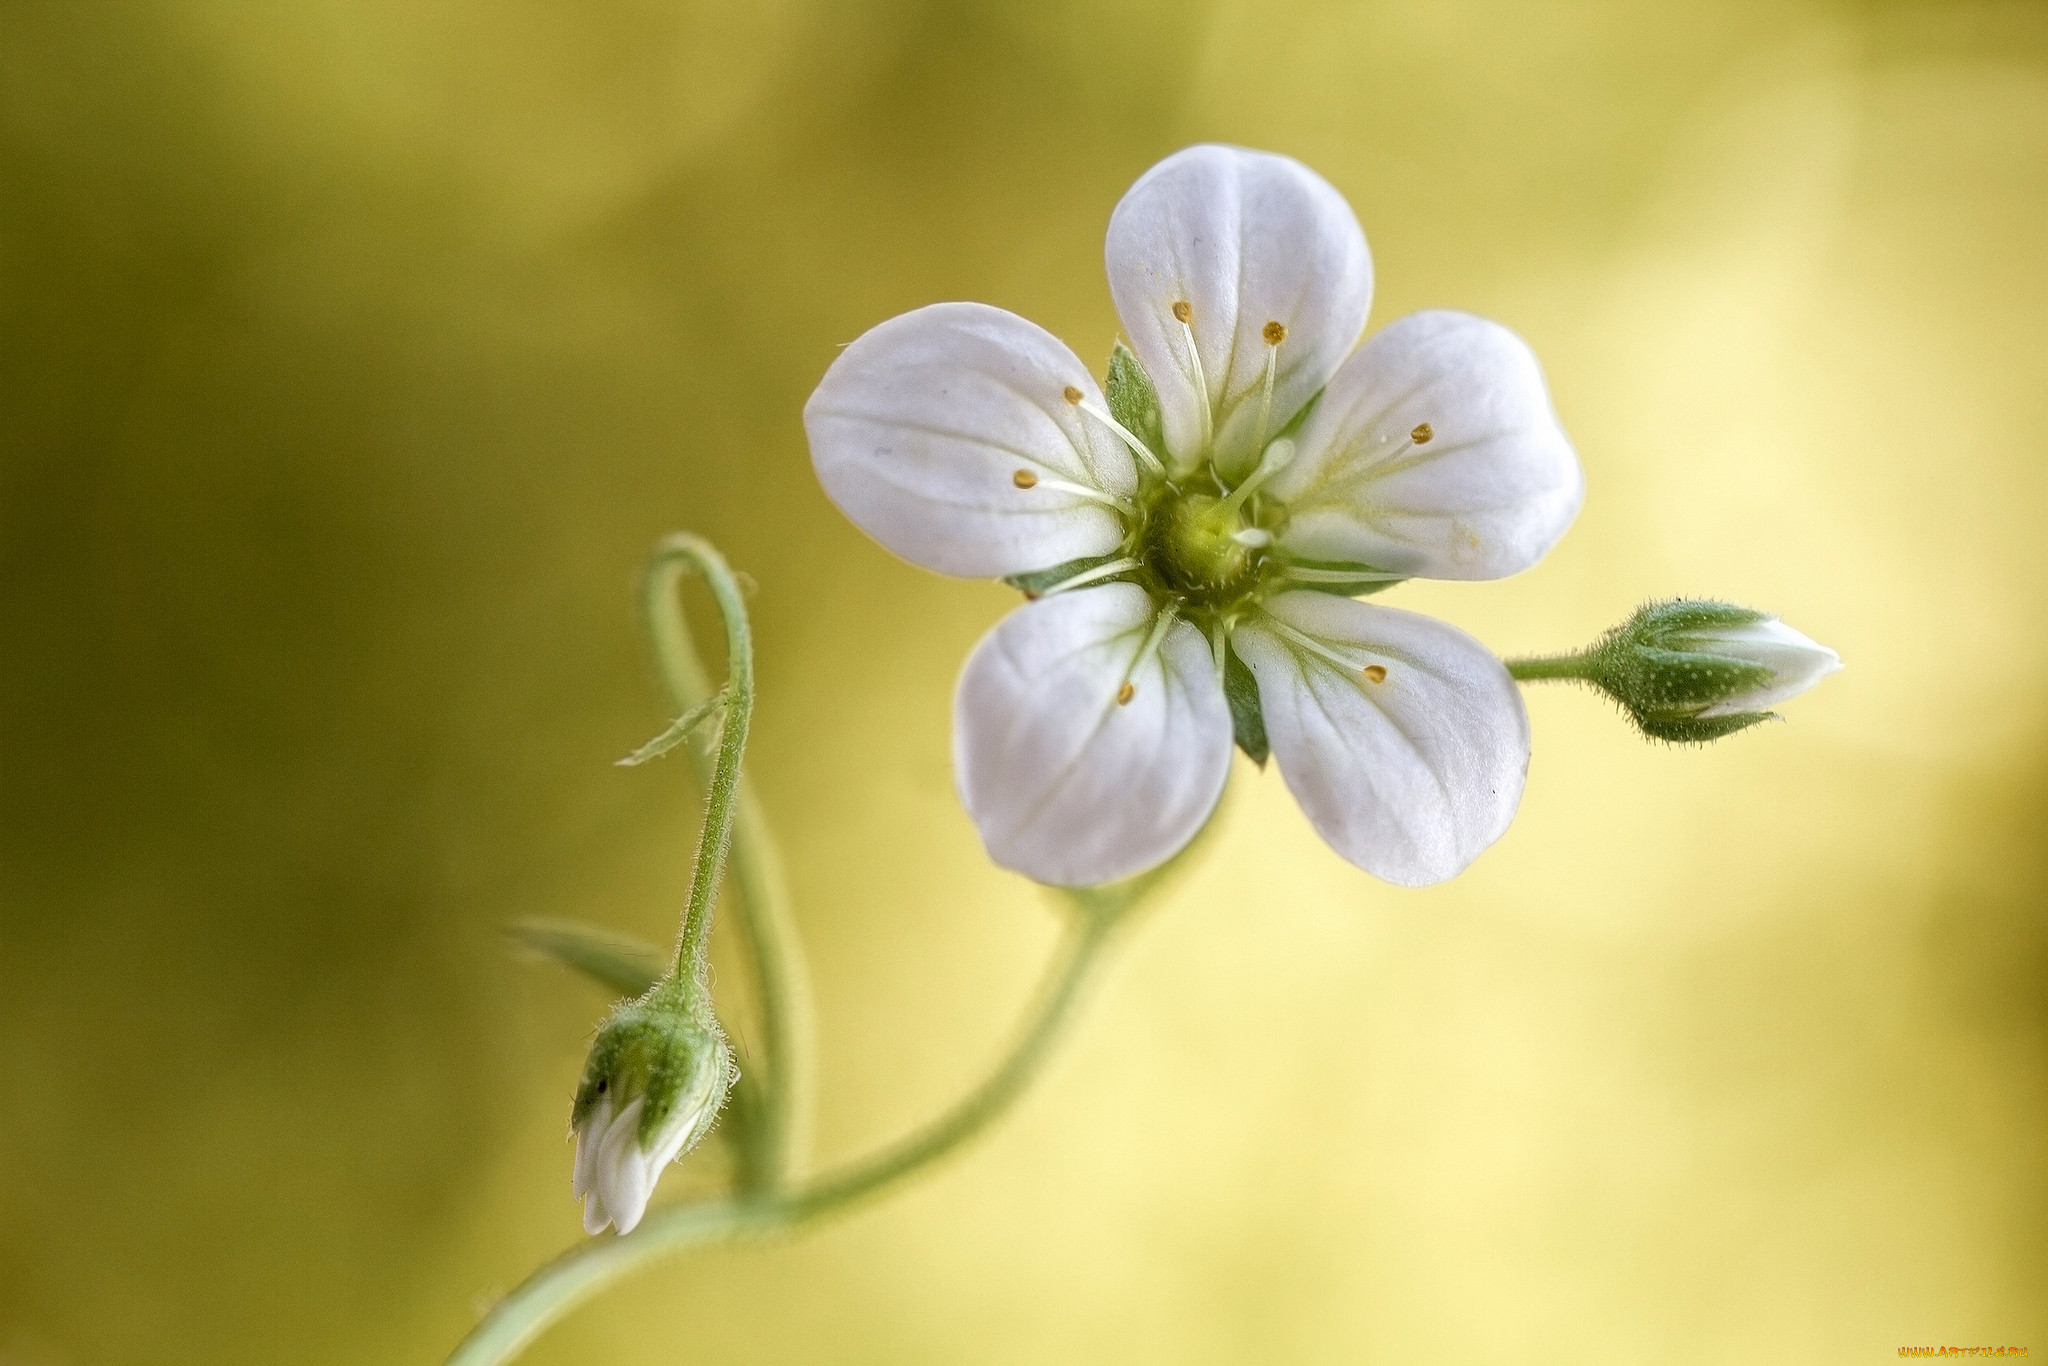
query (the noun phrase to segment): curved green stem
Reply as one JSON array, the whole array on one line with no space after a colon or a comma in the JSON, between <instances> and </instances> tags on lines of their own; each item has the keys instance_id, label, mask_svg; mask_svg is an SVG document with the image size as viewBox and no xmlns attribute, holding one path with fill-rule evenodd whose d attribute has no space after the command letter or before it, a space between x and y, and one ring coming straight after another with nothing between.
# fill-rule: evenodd
<instances>
[{"instance_id":1,"label":"curved green stem","mask_svg":"<svg viewBox=\"0 0 2048 1366\"><path fill-rule=\"evenodd\" d=\"M737 581L721 555L707 540L685 533L669 537L657 547L651 566L652 576L693 569L702 575L715 598L726 628L727 652L726 700L715 761L707 788L707 810L671 968L671 981L700 987L707 974L709 938L717 892L731 840L735 799L753 704L753 667L750 629Z\"/></svg>"},{"instance_id":2,"label":"curved green stem","mask_svg":"<svg viewBox=\"0 0 2048 1366\"><path fill-rule=\"evenodd\" d=\"M449 1358L446 1366L497 1366L515 1356L552 1323L624 1275L665 1254L717 1242L780 1231L825 1216L879 1191L959 1147L1007 1109L1035 1076L1077 1004L1121 915L1087 912L1078 913L1029 1020L1000 1064L977 1088L925 1128L880 1153L794 1189L751 1193L655 1211L630 1236L587 1240L533 1275L493 1308Z\"/></svg>"},{"instance_id":3,"label":"curved green stem","mask_svg":"<svg viewBox=\"0 0 2048 1366\"><path fill-rule=\"evenodd\" d=\"M1121 921L1116 915L1076 915L1076 928L1067 933L1029 1022L1000 1064L971 1092L936 1120L881 1153L835 1173L822 1176L787 1199L801 1218L812 1218L869 1195L951 1151L980 1130L1012 1104L1034 1078L1074 1010L1110 936Z\"/></svg>"},{"instance_id":4,"label":"curved green stem","mask_svg":"<svg viewBox=\"0 0 2048 1366\"><path fill-rule=\"evenodd\" d=\"M800 1160L808 1034L806 976L800 944L793 927L786 886L765 815L749 784L741 777L732 811L730 858L735 909L744 929L761 1023L761 1062L744 1067L742 1087L759 1077L761 1105L749 1115L751 1152L744 1154L743 1173L750 1188L777 1185ZM642 584L642 604L659 671L677 715L687 716L717 692L693 644L678 592L681 579L698 566L692 547L709 545L694 538L677 536L662 542L651 557ZM702 785L712 791L716 781L715 757L697 744L684 743ZM718 602L728 621L745 618L735 595L732 610L721 597Z\"/></svg>"}]
</instances>

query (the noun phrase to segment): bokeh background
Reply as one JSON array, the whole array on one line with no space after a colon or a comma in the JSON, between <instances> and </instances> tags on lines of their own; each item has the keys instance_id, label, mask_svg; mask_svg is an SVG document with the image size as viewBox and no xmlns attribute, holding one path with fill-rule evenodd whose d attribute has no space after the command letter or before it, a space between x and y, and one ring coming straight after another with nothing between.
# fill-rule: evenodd
<instances>
[{"instance_id":1,"label":"bokeh background","mask_svg":"<svg viewBox=\"0 0 2048 1366\"><path fill-rule=\"evenodd\" d=\"M1518 823L1464 878L1421 893L1380 886L1321 847L1272 774L1245 767L1211 856L1143 928L1055 1069L999 1132L906 1193L794 1242L682 1257L635 1278L541 1342L533 1363L1860 1363L1921 1343L2048 1345L2044 893L2048 798L2048 8L2036 3L1336 3L1332 0L581 0L10 0L0 29L0 1363L435 1363L493 1297L578 1236L564 1113L601 993L501 945L509 918L576 915L661 940L680 904L698 801L683 766L610 767L665 719L632 610L637 563L664 530L707 532L756 580L762 697L751 769L784 841L816 977L822 1083L813 1150L849 1156L929 1114L976 1075L1026 1000L1056 927L1035 889L986 865L950 790L947 707L957 662L1013 595L910 570L843 523L812 482L798 414L836 347L893 313L954 297L1011 307L1099 359L1116 335L1099 253L1115 198L1155 158L1204 138L1291 152L1350 197L1376 251L1376 323L1430 305L1490 314L1534 343L1589 474L1585 513L1548 561L1512 582L1399 589L1507 653L1581 644L1648 595L1711 593L1779 611L1848 661L1788 719L1700 753L1644 745L1589 693L1533 691L1536 758ZM670 1197L711 1180L712 1154L665 1185Z\"/></svg>"}]
</instances>

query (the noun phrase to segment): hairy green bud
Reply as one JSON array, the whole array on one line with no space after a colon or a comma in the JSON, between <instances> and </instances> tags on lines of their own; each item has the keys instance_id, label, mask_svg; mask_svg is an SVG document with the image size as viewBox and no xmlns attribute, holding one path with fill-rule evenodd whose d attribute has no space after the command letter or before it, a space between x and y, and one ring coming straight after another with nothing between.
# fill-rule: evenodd
<instances>
[{"instance_id":1,"label":"hairy green bud","mask_svg":"<svg viewBox=\"0 0 2048 1366\"><path fill-rule=\"evenodd\" d=\"M1761 611L1711 600L1679 599L1646 604L1580 657L1578 675L1614 697L1648 737L1679 743L1704 743L1738 731L1776 715L1768 708L1810 687L1841 667L1839 655Z\"/></svg>"},{"instance_id":2,"label":"hairy green bud","mask_svg":"<svg viewBox=\"0 0 2048 1366\"><path fill-rule=\"evenodd\" d=\"M659 985L642 998L620 1006L599 1030L572 1107L571 1126L577 1141L574 1192L583 1201L585 1230L594 1233L613 1223L623 1235L638 1223L663 1169L692 1148L709 1132L737 1075L730 1048L714 1017L692 1009Z\"/></svg>"}]
</instances>

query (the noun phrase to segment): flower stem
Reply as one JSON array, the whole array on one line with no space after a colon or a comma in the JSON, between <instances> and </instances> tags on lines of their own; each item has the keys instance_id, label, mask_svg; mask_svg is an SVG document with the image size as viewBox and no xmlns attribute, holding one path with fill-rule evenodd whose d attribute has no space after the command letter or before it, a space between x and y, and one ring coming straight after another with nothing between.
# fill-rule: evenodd
<instances>
[{"instance_id":1,"label":"flower stem","mask_svg":"<svg viewBox=\"0 0 2048 1366\"><path fill-rule=\"evenodd\" d=\"M750 785L741 778L726 799L726 816L731 832L732 891L747 942L761 1024L761 1060L743 1071L741 1086L758 1085L762 1103L750 1114L749 1151L743 1155L742 1184L752 1189L777 1185L800 1159L808 1034L806 974L799 941L793 927L786 885L765 815ZM708 544L695 537L675 536L663 541L653 553L643 579L642 605L659 671L676 713L687 714L713 696L716 690L693 644L678 592L682 577L707 563L699 557L708 551L729 591L713 593L728 628L728 656L746 659L748 709L752 701L751 648L737 649L730 643L735 620L743 640L747 637L745 609L723 561ZM718 799L718 762L723 760L725 735L715 753L693 744L684 746L714 805Z\"/></svg>"},{"instance_id":2,"label":"flower stem","mask_svg":"<svg viewBox=\"0 0 2048 1366\"><path fill-rule=\"evenodd\" d=\"M1574 680L1584 681L1589 679L1592 661L1584 652L1559 655L1522 657L1505 660L1506 665L1512 677L1519 681Z\"/></svg>"},{"instance_id":3,"label":"flower stem","mask_svg":"<svg viewBox=\"0 0 2048 1366\"><path fill-rule=\"evenodd\" d=\"M1073 897L1077 912L1030 1017L1000 1064L971 1092L929 1125L881 1152L791 1189L758 1191L655 1211L628 1237L588 1240L542 1268L495 1306L448 1359L447 1366L496 1366L513 1358L550 1325L619 1278L662 1255L702 1245L781 1231L823 1217L876 1193L956 1149L1003 1113L1035 1078L1103 958L1102 951L1134 897L1103 907L1079 895Z\"/></svg>"},{"instance_id":4,"label":"flower stem","mask_svg":"<svg viewBox=\"0 0 2048 1366\"><path fill-rule=\"evenodd\" d=\"M727 647L726 704L707 794L707 808L669 978L687 988L703 984L708 971L708 947L716 896L730 843L737 787L753 706L753 673L750 629L737 582L722 556L704 539L688 534L675 534L661 543L653 556L650 578L693 569L703 576L716 601L726 629Z\"/></svg>"}]
</instances>

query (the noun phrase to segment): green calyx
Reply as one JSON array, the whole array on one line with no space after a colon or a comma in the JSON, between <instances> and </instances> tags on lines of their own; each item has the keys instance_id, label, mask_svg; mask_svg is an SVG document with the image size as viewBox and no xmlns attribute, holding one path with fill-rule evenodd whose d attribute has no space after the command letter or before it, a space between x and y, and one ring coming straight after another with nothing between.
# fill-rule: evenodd
<instances>
[{"instance_id":1,"label":"green calyx","mask_svg":"<svg viewBox=\"0 0 2048 1366\"><path fill-rule=\"evenodd\" d=\"M705 1120L723 1104L734 1075L732 1052L721 1028L708 1010L694 1010L663 982L639 999L620 1005L599 1029L572 1105L571 1128L579 1128L606 1096L616 1108L644 1099L636 1133L643 1145L651 1144L681 1108L705 1115Z\"/></svg>"},{"instance_id":2,"label":"green calyx","mask_svg":"<svg viewBox=\"0 0 2048 1366\"><path fill-rule=\"evenodd\" d=\"M1519 679L1575 679L1593 684L1614 699L1647 737L1674 743L1707 743L1772 718L1774 712L1744 711L1708 716L1706 711L1768 683L1774 675L1769 667L1716 651L1715 632L1766 620L1766 613L1703 598L1648 602L1592 646L1576 655L1511 661L1511 672Z\"/></svg>"}]
</instances>

